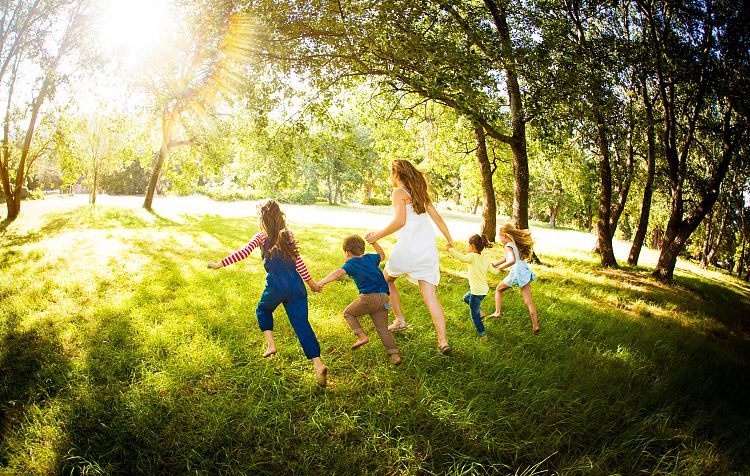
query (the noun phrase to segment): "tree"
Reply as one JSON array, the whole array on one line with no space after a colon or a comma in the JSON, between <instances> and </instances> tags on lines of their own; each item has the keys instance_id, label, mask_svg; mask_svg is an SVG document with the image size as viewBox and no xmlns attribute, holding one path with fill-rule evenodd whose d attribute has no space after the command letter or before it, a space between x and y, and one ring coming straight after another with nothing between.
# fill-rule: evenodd
<instances>
[{"instance_id":1,"label":"tree","mask_svg":"<svg viewBox=\"0 0 750 476\"><path fill-rule=\"evenodd\" d=\"M74 117L69 120L66 125L59 128L57 138L57 152L62 161L62 168L68 171L66 175L77 178L84 175L86 184L90 187L89 203L95 204L98 192L104 179L115 172L121 170L129 158L125 151L132 142L131 125L125 117L107 111L107 107L103 105L95 111L87 115Z\"/></svg>"},{"instance_id":2,"label":"tree","mask_svg":"<svg viewBox=\"0 0 750 476\"><path fill-rule=\"evenodd\" d=\"M671 281L678 256L692 233L711 210L718 197L720 188L739 145L747 134L747 94L750 78L750 13L738 3L715 2L681 4L642 0L637 0L637 4L644 17L652 52L662 117L662 148L667 163L671 197L671 209L658 262L653 274L658 280Z\"/></svg>"},{"instance_id":3,"label":"tree","mask_svg":"<svg viewBox=\"0 0 750 476\"><path fill-rule=\"evenodd\" d=\"M486 135L503 142L511 148L514 162L514 193L513 216L519 227L528 228L528 160L526 152L525 121L517 64L519 56L508 21L510 13L505 3L489 0L476 4L457 4L443 1L419 2L404 0L381 1L363 0L333 5L321 14L317 7L306 2L270 0L254 4L273 38L263 55L306 75L321 90L348 77L379 78L381 86L396 93L418 95L454 109L473 123L481 125ZM496 213L488 202L488 217ZM491 184L492 176L486 176L484 183ZM489 197L493 192L487 189L484 194ZM507 107L507 115L500 111Z\"/></svg>"},{"instance_id":4,"label":"tree","mask_svg":"<svg viewBox=\"0 0 750 476\"><path fill-rule=\"evenodd\" d=\"M210 122L212 111L232 94L246 91L252 84L248 51L252 44L255 30L247 17L234 14L232 2L227 0L212 0L196 3L185 0L174 0L174 10L176 30L163 43L152 59L153 66L141 83L152 96L159 115L161 144L152 169L143 206L147 209L151 209L161 173L169 154L176 147L198 145L185 116L191 115L195 123Z\"/></svg>"},{"instance_id":5,"label":"tree","mask_svg":"<svg viewBox=\"0 0 750 476\"><path fill-rule=\"evenodd\" d=\"M2 156L0 160L0 176L7 207L7 219L14 220L20 212L22 187L35 159L31 153L37 125L44 104L54 93L56 87L63 80L58 70L60 65L80 43L88 25L87 4L86 0L18 0L2 2L0 12L3 20L0 24L0 83L3 89L5 104L2 143ZM27 92L18 86L25 84L35 84L28 104L18 104Z\"/></svg>"}]
</instances>

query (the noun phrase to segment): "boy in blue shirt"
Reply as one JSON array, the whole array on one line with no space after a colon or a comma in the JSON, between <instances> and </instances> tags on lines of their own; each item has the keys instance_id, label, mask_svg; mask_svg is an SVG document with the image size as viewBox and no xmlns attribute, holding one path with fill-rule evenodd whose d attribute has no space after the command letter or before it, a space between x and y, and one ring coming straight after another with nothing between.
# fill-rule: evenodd
<instances>
[{"instance_id":1,"label":"boy in blue shirt","mask_svg":"<svg viewBox=\"0 0 750 476\"><path fill-rule=\"evenodd\" d=\"M378 264L385 259L385 253L377 242L371 244L377 253L364 254L365 248L365 241L359 236L353 235L344 239L343 250L347 260L340 268L332 272L318 283L322 288L328 283L348 274L354 281L360 293L358 298L344 309L344 317L357 338L351 348L356 349L368 343L369 339L362 329L358 317L367 314L371 316L377 332L389 355L391 362L395 365L401 364L401 359L393 337L388 328L388 310L390 306L388 285Z\"/></svg>"}]
</instances>

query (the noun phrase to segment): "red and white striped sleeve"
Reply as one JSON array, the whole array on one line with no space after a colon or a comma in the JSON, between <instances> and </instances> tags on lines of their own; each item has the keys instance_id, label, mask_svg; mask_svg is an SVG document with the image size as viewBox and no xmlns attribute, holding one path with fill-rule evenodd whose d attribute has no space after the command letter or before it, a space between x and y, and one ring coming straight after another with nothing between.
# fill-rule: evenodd
<instances>
[{"instance_id":1,"label":"red and white striped sleeve","mask_svg":"<svg viewBox=\"0 0 750 476\"><path fill-rule=\"evenodd\" d=\"M266 238L266 234L262 231L258 231L253 237L242 249L238 250L221 260L220 264L223 267L237 262L248 257L253 250L258 246L262 246Z\"/></svg>"},{"instance_id":2,"label":"red and white striped sleeve","mask_svg":"<svg viewBox=\"0 0 750 476\"><path fill-rule=\"evenodd\" d=\"M295 266L297 271L301 277L305 282L312 280L312 278L307 267L301 257L299 253L294 235L290 230L289 233L292 242L297 250L297 257L295 261Z\"/></svg>"}]
</instances>

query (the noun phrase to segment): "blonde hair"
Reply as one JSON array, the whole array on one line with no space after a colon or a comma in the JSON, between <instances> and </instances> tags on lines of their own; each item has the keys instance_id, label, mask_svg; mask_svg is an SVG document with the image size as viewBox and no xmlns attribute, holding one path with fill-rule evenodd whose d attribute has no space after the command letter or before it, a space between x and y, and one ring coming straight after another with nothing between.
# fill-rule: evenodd
<instances>
[{"instance_id":1,"label":"blonde hair","mask_svg":"<svg viewBox=\"0 0 750 476\"><path fill-rule=\"evenodd\" d=\"M517 229L514 224L508 223L501 226L499 231L501 235L506 235L516 244L521 259L526 259L530 258L533 252L533 241L531 237L531 231L528 229Z\"/></svg>"},{"instance_id":2,"label":"blonde hair","mask_svg":"<svg viewBox=\"0 0 750 476\"><path fill-rule=\"evenodd\" d=\"M428 192L428 188L426 180L423 174L410 162L406 160L397 159L392 162L391 169L392 173L396 175L411 195L412 205L414 210L418 215L426 212L428 206L432 203Z\"/></svg>"}]
</instances>

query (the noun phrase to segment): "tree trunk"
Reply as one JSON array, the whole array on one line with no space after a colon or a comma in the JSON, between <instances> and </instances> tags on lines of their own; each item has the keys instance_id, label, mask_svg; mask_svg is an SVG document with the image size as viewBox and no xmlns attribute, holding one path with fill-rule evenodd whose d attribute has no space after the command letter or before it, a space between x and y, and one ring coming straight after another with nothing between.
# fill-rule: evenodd
<instances>
[{"instance_id":1,"label":"tree trunk","mask_svg":"<svg viewBox=\"0 0 750 476\"><path fill-rule=\"evenodd\" d=\"M168 156L169 152L173 122L177 114L176 109L170 111L166 105L162 113L162 142L158 156L150 177L143 206L146 210L152 210L152 205L154 197L159 180L161 171Z\"/></svg>"},{"instance_id":2,"label":"tree trunk","mask_svg":"<svg viewBox=\"0 0 750 476\"><path fill-rule=\"evenodd\" d=\"M98 171L96 167L95 166L93 173L93 184L90 196L90 202L92 205L96 203L97 194L98 182Z\"/></svg>"},{"instance_id":3,"label":"tree trunk","mask_svg":"<svg viewBox=\"0 0 750 476\"><path fill-rule=\"evenodd\" d=\"M713 240L714 231L713 222L713 214L709 213L706 217L705 224L706 234L700 256L699 265L702 269L706 269L708 266L708 258Z\"/></svg>"},{"instance_id":4,"label":"tree trunk","mask_svg":"<svg viewBox=\"0 0 750 476\"><path fill-rule=\"evenodd\" d=\"M484 205L482 215L481 233L491 242L495 242L496 224L496 203L493 182L493 171L487 155L485 129L480 125L476 123L474 127L477 147L476 154L480 169Z\"/></svg>"},{"instance_id":5,"label":"tree trunk","mask_svg":"<svg viewBox=\"0 0 750 476\"><path fill-rule=\"evenodd\" d=\"M665 244L656 267L652 274L656 278L671 283L677 256L684 246L687 239L711 210L718 197L721 184L727 173L738 139L744 135L740 133L733 136L731 124L731 119L733 112L733 104L731 98L727 104L723 119L722 134L722 156L714 171L706 191L701 196L701 201L688 217L683 220L682 181L684 177L684 168L676 189L674 189L672 201L672 212L665 238ZM683 154L683 159L687 158L687 149Z\"/></svg>"},{"instance_id":6,"label":"tree trunk","mask_svg":"<svg viewBox=\"0 0 750 476\"><path fill-rule=\"evenodd\" d=\"M731 212L731 206L727 205L727 209L723 216L721 224L719 226L716 236L716 242L712 244L707 254L706 258L706 262L707 266L711 264L717 251L721 245L721 244L726 227L729 216Z\"/></svg>"},{"instance_id":7,"label":"tree trunk","mask_svg":"<svg viewBox=\"0 0 750 476\"><path fill-rule=\"evenodd\" d=\"M564 189L560 186L558 190L558 196L555 205L552 207L550 207L550 218L549 223L552 228L556 228L556 223L557 217L562 207L564 196Z\"/></svg>"},{"instance_id":8,"label":"tree trunk","mask_svg":"<svg viewBox=\"0 0 750 476\"><path fill-rule=\"evenodd\" d=\"M509 99L512 139L509 143L511 149L513 161L514 194L513 207L513 219L517 228L522 229L528 229L528 209L529 175L525 121L522 99L518 78L512 39L507 21L507 5L503 2L497 3L491 0L485 0L485 4L488 8L492 16L497 29L504 61L502 66L506 76L506 87Z\"/></svg>"},{"instance_id":9,"label":"tree trunk","mask_svg":"<svg viewBox=\"0 0 750 476\"><path fill-rule=\"evenodd\" d=\"M612 187L611 166L608 135L604 119L597 110L595 112L597 125L599 152L600 183L599 212L597 224L597 247L600 255L602 267L617 267L617 263L614 255L610 225L612 196Z\"/></svg>"},{"instance_id":10,"label":"tree trunk","mask_svg":"<svg viewBox=\"0 0 750 476\"><path fill-rule=\"evenodd\" d=\"M651 100L644 77L641 77L642 95L645 108L647 125L647 174L639 220L637 228L627 262L631 265L637 265L647 231L650 213L652 199L656 160L655 125L653 117L653 108Z\"/></svg>"}]
</instances>

